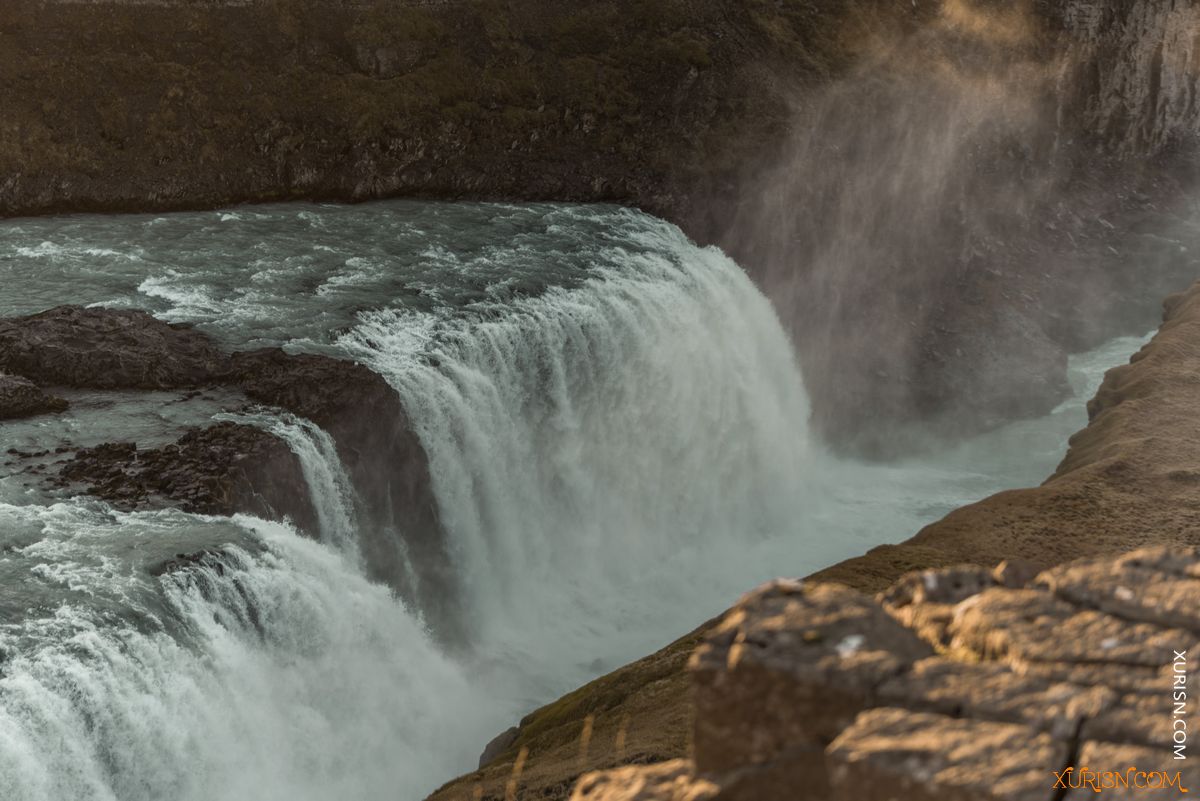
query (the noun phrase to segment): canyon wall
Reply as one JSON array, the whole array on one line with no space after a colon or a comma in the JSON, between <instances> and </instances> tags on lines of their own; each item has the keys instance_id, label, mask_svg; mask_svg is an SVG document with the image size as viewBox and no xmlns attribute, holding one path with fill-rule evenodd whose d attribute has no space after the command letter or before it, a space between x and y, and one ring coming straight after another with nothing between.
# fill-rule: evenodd
<instances>
[{"instance_id":1,"label":"canyon wall","mask_svg":"<svg viewBox=\"0 0 1200 801\"><path fill-rule=\"evenodd\" d=\"M860 450L896 453L929 435L979 429L1011 416L1040 414L1063 398L1065 353L1149 324L1148 309L1195 266L1200 236L1187 222L1197 112L1195 8L1168 0L994 3L980 0L779 3L762 0L597 0L568 4L536 0L224 0L13 0L0 9L0 103L0 214L158 210L297 199L352 201L399 195L446 199L605 201L636 205L679 224L693 239L724 246L771 294L800 348L819 426L834 442ZM918 436L897 440L895 423L913 425Z\"/></svg>"}]
</instances>

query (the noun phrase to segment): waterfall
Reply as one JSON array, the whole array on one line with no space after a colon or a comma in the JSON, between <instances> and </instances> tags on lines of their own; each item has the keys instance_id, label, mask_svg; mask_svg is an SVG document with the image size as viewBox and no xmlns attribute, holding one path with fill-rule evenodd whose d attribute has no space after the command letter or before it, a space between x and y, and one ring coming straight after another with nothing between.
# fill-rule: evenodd
<instances>
[{"instance_id":1,"label":"waterfall","mask_svg":"<svg viewBox=\"0 0 1200 801\"><path fill-rule=\"evenodd\" d=\"M214 419L255 426L276 436L285 442L296 456L300 464L316 514L322 540L344 551L354 559L359 557L357 542L359 527L354 488L337 452L336 446L330 435L311 421L283 412L260 411L235 414L217 414Z\"/></svg>"},{"instance_id":2,"label":"waterfall","mask_svg":"<svg viewBox=\"0 0 1200 801\"><path fill-rule=\"evenodd\" d=\"M439 511L474 629L507 645L539 640L560 653L585 653L625 631L646 632L645 618L658 614L683 627L730 599L713 593L712 580L739 590L751 579L736 567L756 545L797 537L804 510L818 502L805 479L814 454L806 439L807 401L793 351L770 305L735 264L715 249L698 249L675 226L630 212L614 215L622 244L598 245L588 277L576 284L494 304L429 313L389 310L366 312L338 344L393 382L428 454ZM799 574L821 562L819 541L809 556L785 567Z\"/></svg>"},{"instance_id":3,"label":"waterfall","mask_svg":"<svg viewBox=\"0 0 1200 801\"><path fill-rule=\"evenodd\" d=\"M497 727L511 711L484 696L459 665L442 656L410 613L385 588L370 583L338 552L298 536L284 525L236 518L244 542L156 580L112 555L93 557L114 534L142 530L147 550L182 525L198 529L228 524L172 513L120 515L73 506L0 509L0 517L35 518L46 537L36 547L51 573L65 572L87 591L39 619L29 614L0 628L0 653L6 655L0 680L0 797L8 801L209 801L226 798L271 801L386 800L419 798L440 779L468 766L476 751L477 731Z\"/></svg>"}]
</instances>

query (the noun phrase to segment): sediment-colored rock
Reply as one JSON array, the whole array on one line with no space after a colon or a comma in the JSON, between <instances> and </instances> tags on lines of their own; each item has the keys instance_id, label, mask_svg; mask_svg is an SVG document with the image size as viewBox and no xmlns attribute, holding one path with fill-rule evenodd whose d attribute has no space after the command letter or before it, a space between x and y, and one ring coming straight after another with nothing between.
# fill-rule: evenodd
<instances>
[{"instance_id":1,"label":"sediment-colored rock","mask_svg":"<svg viewBox=\"0 0 1200 801\"><path fill-rule=\"evenodd\" d=\"M1067 744L1019 725L962 719L895 708L883 708L866 711L828 747L827 757L831 786L830 801L1043 801L1049 801L1049 777L1067 761ZM818 798L798 788L794 799Z\"/></svg>"},{"instance_id":2,"label":"sediment-colored rock","mask_svg":"<svg viewBox=\"0 0 1200 801\"><path fill-rule=\"evenodd\" d=\"M695 778L692 764L686 760L675 760L654 766L641 768L632 767L591 774L581 779L572 797L573 801L715 801L719 798L717 786L703 779Z\"/></svg>"},{"instance_id":3,"label":"sediment-colored rock","mask_svg":"<svg viewBox=\"0 0 1200 801\"><path fill-rule=\"evenodd\" d=\"M974 568L958 567L912 574L874 600L845 587L777 581L748 595L711 630L691 660L696 713L694 762L672 762L670 784L652 782L645 768L626 768L583 778L572 799L666 801L680 788L716 785L715 798L724 801L1046 801L1064 798L1054 784L1066 771L1121 772L1131 766L1181 775L1174 780L1200 787L1195 770L1173 757L1173 716L1200 714L1195 693L1175 707L1179 654L1198 654L1197 628L1176 628L1177 609L1200 609L1200 548L1155 548L1113 558L1083 560L1042 573L1024 587L1003 585L1003 570L988 580ZM1088 587L1091 594L1153 596L1158 575L1146 565L1169 565L1178 579L1160 615L1149 604L1102 612L1088 606L1092 596L1067 601L1056 588ZM938 631L930 643L900 621L920 621L908 607L952 603L949 649ZM1136 689L1103 683L1116 672L1085 672L1095 668L1151 670L1155 679ZM1074 681L1025 670L1029 665L1085 668Z\"/></svg>"}]
</instances>

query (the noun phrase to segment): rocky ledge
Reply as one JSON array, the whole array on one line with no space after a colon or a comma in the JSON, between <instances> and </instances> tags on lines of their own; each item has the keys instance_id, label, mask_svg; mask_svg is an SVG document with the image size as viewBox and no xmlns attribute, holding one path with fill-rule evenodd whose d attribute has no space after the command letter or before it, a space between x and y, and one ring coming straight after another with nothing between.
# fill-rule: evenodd
<instances>
[{"instance_id":1,"label":"rocky ledge","mask_svg":"<svg viewBox=\"0 0 1200 801\"><path fill-rule=\"evenodd\" d=\"M777 581L748 594L707 636L689 662L695 706L693 758L649 767L630 767L583 776L571 801L1049 801L1095 796L1094 783L1114 791L1117 798L1137 797L1136 782L1200 789L1200 765L1179 758L1176 720L1188 723L1200 709L1186 694L1187 673L1200 651L1200 549L1159 547L1113 557L1078 561L1033 575L1025 565L1005 564L994 570L967 566L911 573L874 599L843 585Z\"/></svg>"},{"instance_id":2,"label":"rocky ledge","mask_svg":"<svg viewBox=\"0 0 1200 801\"><path fill-rule=\"evenodd\" d=\"M159 448L140 449L133 442L111 443L80 450L62 466L54 483L62 488L84 487L88 493L126 510L169 505L197 514L230 515L243 512L266 518L290 518L302 531L318 532L317 519L299 461L285 443L270 433L248 426L225 422L207 428L191 430L172 444Z\"/></svg>"},{"instance_id":3,"label":"rocky ledge","mask_svg":"<svg viewBox=\"0 0 1200 801\"><path fill-rule=\"evenodd\" d=\"M1041 573L1043 585L1058 575L1050 569L1076 559L1111 557L1137 547L1200 547L1200 438L1196 438L1196 411L1200 404L1200 283L1164 302L1164 322L1155 337L1125 365L1109 371L1089 408L1090 424L1071 438L1069 451L1054 475L1039 487L1003 492L951 513L902 544L882 546L813 575L801 595L808 598L822 584L842 585L836 592L870 606L867 595L888 591L886 605L907 621L904 627L928 645L941 637L956 610L970 610L972 605L901 604L892 586L907 573L970 563L991 567L1018 557L1024 561L1026 577ZM581 772L631 763L669 763L658 772L635 774L646 787L678 785L686 773L675 761L689 755L694 739L700 760L700 734L693 734L694 715L703 713L694 702L689 658L718 623L710 621L677 642L599 679L524 717L515 735L488 764L435 792L429 801L452 801L481 788L483 798L502 798L522 752L522 787L544 799L564 799ZM984 573L956 570L957 580L983 582L974 592L988 603L972 614L994 616L978 626L1019 623L1026 610L1015 603L1030 596L1026 590L1010 595L983 594L995 582ZM1045 658L1016 660L1010 636L998 634L985 647L981 638L972 647L977 652L999 649L984 662L1008 663L1017 674L1053 661ZM1106 661L1118 658L1102 649L1108 635L1075 644L1079 654L1101 654ZM1143 656L1131 656L1125 672L1148 674ZM938 664L971 675L970 658ZM1196 632L1175 617L1176 606L1169 606L1168 627ZM1053 625L1040 629L1048 643L1064 639ZM1134 594L1134 586L1123 583L1112 585L1109 593ZM1146 585L1146 599L1159 599L1157 579ZM579 737L585 726L592 734L588 749L581 751ZM1135 719L1142 713L1122 702L1116 708ZM929 711L927 706L888 700L890 705ZM685 782L686 792L700 793L704 785ZM1024 579L1004 578L1014 591ZM788 711L801 724L807 712ZM1007 607L991 600L1006 598L1014 605ZM610 775L584 786L614 781ZM1070 680L1087 684L1086 673ZM1081 608L1089 602L1063 600ZM1114 615L1109 597L1104 610ZM1104 683L1115 692L1123 685ZM841 731L827 733L831 743ZM1098 736L1101 742L1124 742ZM911 578L899 586L913 588ZM954 796L933 794L940 801Z\"/></svg>"}]
</instances>

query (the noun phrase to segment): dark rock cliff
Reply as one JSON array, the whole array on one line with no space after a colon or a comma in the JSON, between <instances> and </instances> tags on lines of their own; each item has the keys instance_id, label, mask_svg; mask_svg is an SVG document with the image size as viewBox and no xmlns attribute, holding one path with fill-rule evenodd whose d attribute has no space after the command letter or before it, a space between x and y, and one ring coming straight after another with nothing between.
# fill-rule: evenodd
<instances>
[{"instance_id":1,"label":"dark rock cliff","mask_svg":"<svg viewBox=\"0 0 1200 801\"><path fill-rule=\"evenodd\" d=\"M1194 270L1197 234L1177 230L1196 120L1194 9L1164 0L1048 3L718 0L404 0L256 0L252 2L11 0L0 12L0 104L0 214L166 209L303 198L357 200L400 195L440 198L612 201L634 204L678 223L695 239L724 245L769 290L801 348L818 423L835 439L867 450L897 449L882 433L899 420L951 433L1046 410L1062 397L1064 355L1122 329L1148 325L1145 312L1182 271Z\"/></svg>"},{"instance_id":2,"label":"dark rock cliff","mask_svg":"<svg viewBox=\"0 0 1200 801\"><path fill-rule=\"evenodd\" d=\"M142 311L66 305L28 316L0 319L0 372L0 400L0 419L64 411L68 404L43 392L42 386L82 389L142 391L220 386L235 390L239 401L230 411L240 411L249 401L311 420L329 434L360 499L361 549L371 578L388 583L421 608L438 633L452 640L464 624L451 599L462 597L455 587L437 514L426 457L394 390L380 376L359 364L322 355L287 353L277 348L230 354L220 349L206 334L189 326L168 324ZM81 450L57 468L57 488L86 491L127 510L168 505L203 514L247 513L275 518L289 517L305 533L318 535L317 515L297 456L275 434L228 422L188 431L173 444L145 449L132 442L115 442ZM38 459L47 455L15 453L18 458ZM419 583L410 573L420 570Z\"/></svg>"}]
</instances>

